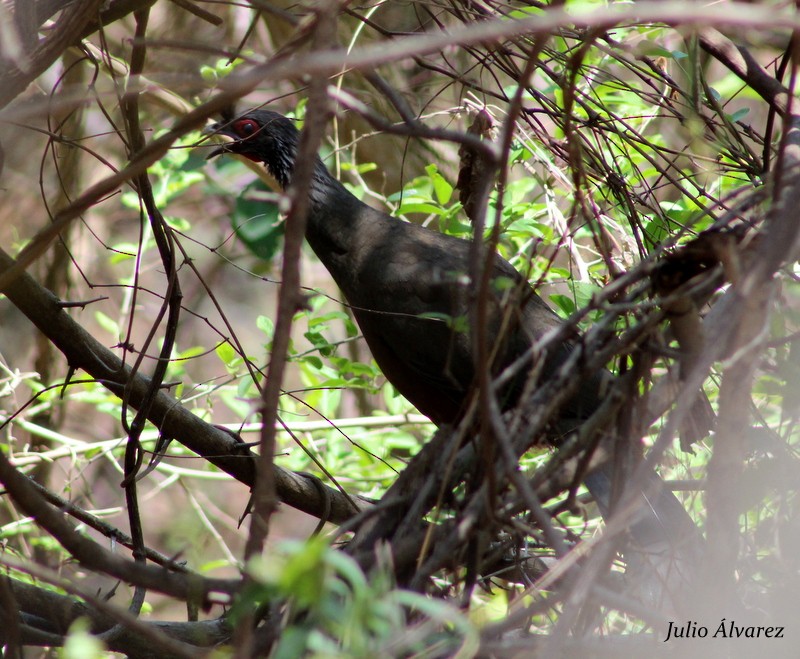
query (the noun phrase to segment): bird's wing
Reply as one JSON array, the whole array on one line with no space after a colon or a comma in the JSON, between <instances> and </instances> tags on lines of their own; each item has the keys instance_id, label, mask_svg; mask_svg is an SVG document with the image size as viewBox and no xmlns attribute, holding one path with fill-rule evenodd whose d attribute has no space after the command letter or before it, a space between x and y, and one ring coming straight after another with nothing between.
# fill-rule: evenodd
<instances>
[{"instance_id":1,"label":"bird's wing","mask_svg":"<svg viewBox=\"0 0 800 659\"><path fill-rule=\"evenodd\" d=\"M362 249L356 280L350 284L348 297L360 326L377 362L389 380L422 411L438 420L453 420L464 401L474 378L473 356L469 312L475 301L475 291L464 269L469 262L469 242L401 224L402 231L391 231L379 241L372 240L368 249ZM529 329L537 338L560 321L546 305L533 293L512 266L498 257L494 266L493 285L486 322L491 348L496 346L502 323L502 297L508 293L509 283L526 291L522 312L518 313L507 343L514 354L520 350L517 344L530 345ZM524 333L519 331L523 324L528 327ZM526 315L532 319L520 321Z\"/></svg>"},{"instance_id":2,"label":"bird's wing","mask_svg":"<svg viewBox=\"0 0 800 659\"><path fill-rule=\"evenodd\" d=\"M412 244L404 243L389 253L380 248L359 268L359 283L350 299L358 323L377 362L388 379L423 412L438 422L451 421L457 416L474 376L466 316L466 293L462 288L458 272L448 272L439 259L432 259L429 251ZM372 295L370 291L380 291L380 295Z\"/></svg>"}]
</instances>

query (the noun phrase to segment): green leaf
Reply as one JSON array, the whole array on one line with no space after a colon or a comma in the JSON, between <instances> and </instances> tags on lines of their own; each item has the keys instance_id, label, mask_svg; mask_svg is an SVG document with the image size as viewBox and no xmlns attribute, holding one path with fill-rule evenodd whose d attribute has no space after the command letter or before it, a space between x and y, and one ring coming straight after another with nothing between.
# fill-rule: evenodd
<instances>
[{"instance_id":1,"label":"green leaf","mask_svg":"<svg viewBox=\"0 0 800 659\"><path fill-rule=\"evenodd\" d=\"M89 623L87 619L83 618L79 618L71 625L63 647L58 655L63 659L101 659L107 655L105 646L103 642L89 632Z\"/></svg>"},{"instance_id":2,"label":"green leaf","mask_svg":"<svg viewBox=\"0 0 800 659\"><path fill-rule=\"evenodd\" d=\"M324 356L329 356L334 350L330 343L321 333L313 331L307 331L304 335L307 340Z\"/></svg>"},{"instance_id":3,"label":"green leaf","mask_svg":"<svg viewBox=\"0 0 800 659\"><path fill-rule=\"evenodd\" d=\"M202 573L209 573L215 570L222 569L226 569L231 567L231 562L226 559L217 559L205 563L199 566L198 570Z\"/></svg>"},{"instance_id":4,"label":"green leaf","mask_svg":"<svg viewBox=\"0 0 800 659\"><path fill-rule=\"evenodd\" d=\"M120 338L120 329L118 323L101 311L96 311L94 315L96 321L102 328L108 332L115 338Z\"/></svg>"},{"instance_id":5,"label":"green leaf","mask_svg":"<svg viewBox=\"0 0 800 659\"><path fill-rule=\"evenodd\" d=\"M444 321L451 330L458 332L465 332L469 330L469 325L467 317L463 315L455 316L438 312L426 312L418 315L420 318Z\"/></svg>"},{"instance_id":6,"label":"green leaf","mask_svg":"<svg viewBox=\"0 0 800 659\"><path fill-rule=\"evenodd\" d=\"M572 281L570 285L575 301L577 307L582 308L591 304L592 298L601 288L591 282Z\"/></svg>"},{"instance_id":7,"label":"green leaf","mask_svg":"<svg viewBox=\"0 0 800 659\"><path fill-rule=\"evenodd\" d=\"M517 281L510 277L500 276L502 277L497 277L492 280L492 286L496 292L501 293L505 291L513 289L517 286Z\"/></svg>"},{"instance_id":8,"label":"green leaf","mask_svg":"<svg viewBox=\"0 0 800 659\"><path fill-rule=\"evenodd\" d=\"M139 249L139 245L132 243L123 243L114 244L113 249L116 250L112 252L109 260L113 265L136 257Z\"/></svg>"},{"instance_id":9,"label":"green leaf","mask_svg":"<svg viewBox=\"0 0 800 659\"><path fill-rule=\"evenodd\" d=\"M562 311L562 315L569 316L575 312L576 308L574 301L569 297L562 294L552 294L550 298L558 308Z\"/></svg>"},{"instance_id":10,"label":"green leaf","mask_svg":"<svg viewBox=\"0 0 800 659\"><path fill-rule=\"evenodd\" d=\"M188 233L191 229L191 225L188 220L183 218L179 218L172 216L165 216L165 220L169 226L175 229L184 233Z\"/></svg>"},{"instance_id":11,"label":"green leaf","mask_svg":"<svg viewBox=\"0 0 800 659\"><path fill-rule=\"evenodd\" d=\"M335 320L347 321L349 318L345 312L336 310L331 312L314 317L308 319L308 324L309 328L315 327L319 325L327 325L328 321Z\"/></svg>"},{"instance_id":12,"label":"green leaf","mask_svg":"<svg viewBox=\"0 0 800 659\"><path fill-rule=\"evenodd\" d=\"M658 244L669 235L669 228L663 218L659 216L656 216L645 225L645 232L649 240L654 244Z\"/></svg>"},{"instance_id":13,"label":"green leaf","mask_svg":"<svg viewBox=\"0 0 800 659\"><path fill-rule=\"evenodd\" d=\"M278 251L284 231L277 205L257 198L253 198L252 192L263 192L267 189L261 181L257 181L245 188L242 194L237 198L231 218L232 226L237 236L248 249L259 258L270 262Z\"/></svg>"},{"instance_id":14,"label":"green leaf","mask_svg":"<svg viewBox=\"0 0 800 659\"><path fill-rule=\"evenodd\" d=\"M194 346L179 352L176 357L181 360L187 361L205 354L206 350L203 346Z\"/></svg>"},{"instance_id":15,"label":"green leaf","mask_svg":"<svg viewBox=\"0 0 800 659\"><path fill-rule=\"evenodd\" d=\"M662 45L654 41L647 39L643 39L643 40L635 44L633 49L637 56L641 57L645 56L650 57L662 57L669 58L673 57L673 53Z\"/></svg>"},{"instance_id":16,"label":"green leaf","mask_svg":"<svg viewBox=\"0 0 800 659\"><path fill-rule=\"evenodd\" d=\"M306 363L318 370L322 369L324 365L322 360L318 357L314 355L307 355L297 360L303 363Z\"/></svg>"},{"instance_id":17,"label":"green leaf","mask_svg":"<svg viewBox=\"0 0 800 659\"><path fill-rule=\"evenodd\" d=\"M239 356L234 349L229 343L225 342L220 344L216 347L215 352L218 357L226 367L230 369L239 359Z\"/></svg>"},{"instance_id":18,"label":"green leaf","mask_svg":"<svg viewBox=\"0 0 800 659\"><path fill-rule=\"evenodd\" d=\"M749 114L750 108L744 107L727 116L731 122L735 122L739 121Z\"/></svg>"},{"instance_id":19,"label":"green leaf","mask_svg":"<svg viewBox=\"0 0 800 659\"><path fill-rule=\"evenodd\" d=\"M262 331L266 339L270 341L272 340L274 333L274 323L271 318L267 317L268 316L259 315L256 321L256 325L259 330Z\"/></svg>"},{"instance_id":20,"label":"green leaf","mask_svg":"<svg viewBox=\"0 0 800 659\"><path fill-rule=\"evenodd\" d=\"M376 163L364 163L356 164L344 162L340 164L343 171L355 171L361 174L368 173L374 171L378 168Z\"/></svg>"},{"instance_id":21,"label":"green leaf","mask_svg":"<svg viewBox=\"0 0 800 659\"><path fill-rule=\"evenodd\" d=\"M447 212L445 210L431 203L423 202L405 202L397 209L397 213L403 215L413 213L419 213L439 215L443 215Z\"/></svg>"},{"instance_id":22,"label":"green leaf","mask_svg":"<svg viewBox=\"0 0 800 659\"><path fill-rule=\"evenodd\" d=\"M438 203L445 205L449 202L453 192L453 188L438 171L437 166L432 164L425 167L425 169L431 178Z\"/></svg>"}]
</instances>

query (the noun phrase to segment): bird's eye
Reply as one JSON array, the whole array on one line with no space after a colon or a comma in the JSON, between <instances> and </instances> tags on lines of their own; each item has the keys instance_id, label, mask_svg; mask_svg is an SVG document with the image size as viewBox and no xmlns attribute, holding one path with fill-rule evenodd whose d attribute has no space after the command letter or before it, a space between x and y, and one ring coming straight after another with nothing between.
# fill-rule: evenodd
<instances>
[{"instance_id":1,"label":"bird's eye","mask_svg":"<svg viewBox=\"0 0 800 659\"><path fill-rule=\"evenodd\" d=\"M258 123L252 119L243 119L236 121L233 125L233 129L240 137L244 138L249 137L256 133L258 129Z\"/></svg>"}]
</instances>

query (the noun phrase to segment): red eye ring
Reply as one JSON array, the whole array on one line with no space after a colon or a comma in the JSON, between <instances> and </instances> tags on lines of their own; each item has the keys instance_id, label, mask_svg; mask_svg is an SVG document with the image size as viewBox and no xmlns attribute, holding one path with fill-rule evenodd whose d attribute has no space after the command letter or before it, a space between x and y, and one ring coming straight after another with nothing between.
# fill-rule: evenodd
<instances>
[{"instance_id":1,"label":"red eye ring","mask_svg":"<svg viewBox=\"0 0 800 659\"><path fill-rule=\"evenodd\" d=\"M246 138L252 136L258 131L259 127L258 123L252 119L240 119L233 123L232 127L236 134L242 138Z\"/></svg>"}]
</instances>

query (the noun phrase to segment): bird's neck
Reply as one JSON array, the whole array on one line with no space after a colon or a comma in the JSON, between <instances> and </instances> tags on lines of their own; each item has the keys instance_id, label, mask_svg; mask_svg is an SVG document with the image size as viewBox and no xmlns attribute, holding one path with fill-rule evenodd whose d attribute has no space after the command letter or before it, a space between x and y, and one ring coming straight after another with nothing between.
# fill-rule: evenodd
<instances>
[{"instance_id":1,"label":"bird's neck","mask_svg":"<svg viewBox=\"0 0 800 659\"><path fill-rule=\"evenodd\" d=\"M354 265L355 252L368 225L374 225L376 215L380 215L357 198L329 173L322 162L318 161L309 189L309 207L305 234L309 244L320 259L337 280L342 276L346 276L346 270Z\"/></svg>"}]
</instances>

